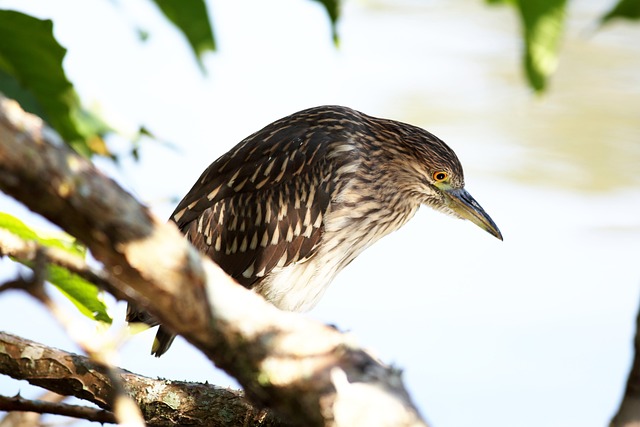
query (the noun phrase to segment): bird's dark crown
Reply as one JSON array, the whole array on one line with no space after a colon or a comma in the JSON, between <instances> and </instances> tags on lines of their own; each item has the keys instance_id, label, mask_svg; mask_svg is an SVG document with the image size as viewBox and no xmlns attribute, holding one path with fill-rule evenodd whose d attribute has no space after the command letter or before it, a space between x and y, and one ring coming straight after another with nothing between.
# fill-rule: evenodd
<instances>
[{"instance_id":1,"label":"bird's dark crown","mask_svg":"<svg viewBox=\"0 0 640 427\"><path fill-rule=\"evenodd\" d=\"M446 184L453 188L462 188L464 184L464 176L461 164L454 151L441 139L420 127L394 120L373 117L347 107L328 105L303 110L277 122L287 123L303 121L314 132L328 132L325 137L349 140L353 143L361 147L364 157L369 159L370 167L379 173L388 174L398 178L395 183L384 179L389 184L396 184L407 188L397 188L401 191L405 189L412 194L423 194L433 188L435 174L441 172L447 173Z\"/></svg>"},{"instance_id":2,"label":"bird's dark crown","mask_svg":"<svg viewBox=\"0 0 640 427\"><path fill-rule=\"evenodd\" d=\"M310 130L359 137L368 144L367 148L374 154L390 156L397 155L406 156L404 160L412 159L434 170L443 169L449 171L452 177L458 177L462 182L463 174L462 167L454 151L443 141L436 136L420 127L394 120L374 117L344 106L326 105L300 111L273 123L270 127L278 128L282 126L293 127L297 125L308 126Z\"/></svg>"}]
</instances>

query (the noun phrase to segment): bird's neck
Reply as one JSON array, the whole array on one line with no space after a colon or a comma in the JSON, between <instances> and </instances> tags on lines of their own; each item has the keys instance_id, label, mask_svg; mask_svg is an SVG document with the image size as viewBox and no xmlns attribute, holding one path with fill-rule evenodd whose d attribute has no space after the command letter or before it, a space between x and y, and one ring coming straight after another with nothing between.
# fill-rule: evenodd
<instances>
[{"instance_id":1,"label":"bird's neck","mask_svg":"<svg viewBox=\"0 0 640 427\"><path fill-rule=\"evenodd\" d=\"M408 197L392 189L379 188L374 193L361 191L359 185L372 185L367 183L356 181L342 193L339 199L332 203L331 211L325 218L325 233L330 237L326 240L334 242L343 251L343 268L365 249L386 235L400 228L413 217L419 207L419 203L412 197Z\"/></svg>"},{"instance_id":2,"label":"bird's neck","mask_svg":"<svg viewBox=\"0 0 640 427\"><path fill-rule=\"evenodd\" d=\"M313 308L335 276L364 250L381 238L404 225L417 211L419 204L409 197L383 189L373 192L369 191L363 192L359 186L372 184L353 178L331 204L324 218L324 235L315 255L307 260L287 267L277 274L272 274L255 289L280 309L298 311L306 311Z\"/></svg>"}]
</instances>

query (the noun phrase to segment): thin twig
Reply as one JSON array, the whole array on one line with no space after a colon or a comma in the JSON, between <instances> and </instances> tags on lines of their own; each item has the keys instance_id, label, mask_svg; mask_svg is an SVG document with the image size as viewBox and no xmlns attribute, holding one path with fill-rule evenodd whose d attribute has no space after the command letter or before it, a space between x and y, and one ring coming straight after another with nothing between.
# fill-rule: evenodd
<instances>
[{"instance_id":1,"label":"thin twig","mask_svg":"<svg viewBox=\"0 0 640 427\"><path fill-rule=\"evenodd\" d=\"M0 285L0 292L3 292L9 290L16 290L20 289L21 290L25 288L26 284L24 279L20 277L16 279L8 281Z\"/></svg>"},{"instance_id":2,"label":"thin twig","mask_svg":"<svg viewBox=\"0 0 640 427\"><path fill-rule=\"evenodd\" d=\"M60 415L103 423L116 423L116 419L113 413L109 411L97 408L61 403L48 402L40 400L29 400L17 395L13 397L8 397L0 395L0 411L12 411L33 412L43 414L49 414Z\"/></svg>"}]
</instances>

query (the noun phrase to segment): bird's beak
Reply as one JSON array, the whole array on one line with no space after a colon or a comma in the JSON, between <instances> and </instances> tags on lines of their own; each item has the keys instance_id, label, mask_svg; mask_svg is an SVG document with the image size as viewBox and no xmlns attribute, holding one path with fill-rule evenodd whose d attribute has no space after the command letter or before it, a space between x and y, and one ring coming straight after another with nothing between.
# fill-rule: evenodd
<instances>
[{"instance_id":1,"label":"bird's beak","mask_svg":"<svg viewBox=\"0 0 640 427\"><path fill-rule=\"evenodd\" d=\"M459 189L447 189L443 191L447 206L463 218L469 220L497 238L503 240L501 233L496 225L490 217L468 192L463 188Z\"/></svg>"}]
</instances>

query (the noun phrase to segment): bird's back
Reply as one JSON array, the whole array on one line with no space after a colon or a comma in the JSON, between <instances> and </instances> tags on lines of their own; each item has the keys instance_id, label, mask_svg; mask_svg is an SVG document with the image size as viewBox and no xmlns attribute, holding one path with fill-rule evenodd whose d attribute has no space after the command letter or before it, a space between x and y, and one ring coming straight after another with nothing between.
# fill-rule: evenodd
<instances>
[{"instance_id":1,"label":"bird's back","mask_svg":"<svg viewBox=\"0 0 640 427\"><path fill-rule=\"evenodd\" d=\"M343 107L320 107L300 112L277 121L248 137L209 166L177 207L171 217L194 245L221 266L229 275L248 288L257 286L275 272L280 272L291 264L303 263L315 254L322 242L325 231L325 218L332 208L332 204L348 186L361 158L359 148L351 137L353 126L357 126L356 112Z\"/></svg>"}]
</instances>

